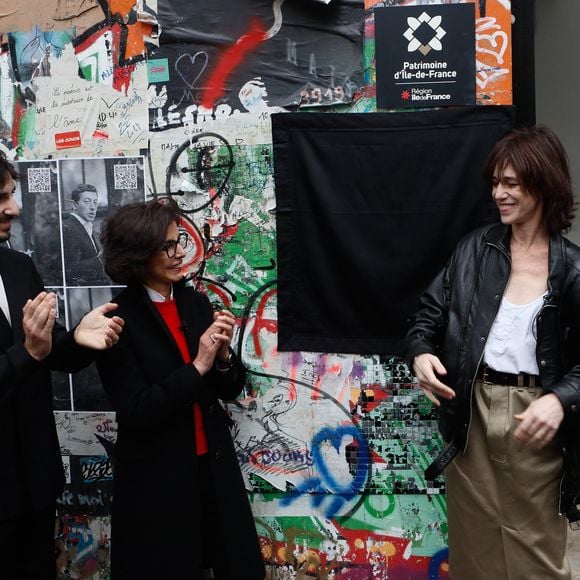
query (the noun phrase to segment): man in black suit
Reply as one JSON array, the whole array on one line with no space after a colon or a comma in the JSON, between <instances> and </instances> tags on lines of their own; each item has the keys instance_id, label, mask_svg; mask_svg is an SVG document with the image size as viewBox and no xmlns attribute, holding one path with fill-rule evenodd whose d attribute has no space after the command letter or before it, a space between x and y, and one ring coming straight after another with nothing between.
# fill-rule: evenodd
<instances>
[{"instance_id":1,"label":"man in black suit","mask_svg":"<svg viewBox=\"0 0 580 580\"><path fill-rule=\"evenodd\" d=\"M63 239L65 255L65 269L67 285L100 285L108 283L99 255L100 249L98 238L93 231L94 221L96 217L98 202L98 196L96 187L90 184L79 184L71 193L73 207L71 212L63 222Z\"/></svg>"},{"instance_id":2,"label":"man in black suit","mask_svg":"<svg viewBox=\"0 0 580 580\"><path fill-rule=\"evenodd\" d=\"M121 318L105 316L117 307L109 303L88 313L75 329L69 332L56 323L56 298L54 293L45 293L41 279L28 255L0 246L0 455L3 465L0 481L0 577L8 579L47 579L56 577L54 538L56 500L64 485L64 475L52 408L51 369L73 372L89 364L94 357L95 349L104 350L116 342L123 323ZM18 174L0 153L0 243L9 240L12 221L20 214L13 195Z\"/></svg>"}]
</instances>

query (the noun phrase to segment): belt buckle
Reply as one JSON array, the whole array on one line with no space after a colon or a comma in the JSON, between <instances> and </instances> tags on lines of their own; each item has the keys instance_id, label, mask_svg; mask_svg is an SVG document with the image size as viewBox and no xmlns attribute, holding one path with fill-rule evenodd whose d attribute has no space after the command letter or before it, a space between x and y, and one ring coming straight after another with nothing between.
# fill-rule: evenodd
<instances>
[{"instance_id":1,"label":"belt buckle","mask_svg":"<svg viewBox=\"0 0 580 580\"><path fill-rule=\"evenodd\" d=\"M486 383L489 382L488 379L489 378L488 371L489 367L486 365L483 366L482 377L482 382Z\"/></svg>"}]
</instances>

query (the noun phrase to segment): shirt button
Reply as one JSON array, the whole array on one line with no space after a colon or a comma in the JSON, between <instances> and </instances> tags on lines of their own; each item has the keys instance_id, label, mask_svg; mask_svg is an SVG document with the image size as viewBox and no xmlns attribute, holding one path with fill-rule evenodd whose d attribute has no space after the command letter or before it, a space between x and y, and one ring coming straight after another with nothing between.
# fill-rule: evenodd
<instances>
[{"instance_id":1,"label":"shirt button","mask_svg":"<svg viewBox=\"0 0 580 580\"><path fill-rule=\"evenodd\" d=\"M497 293L494 297L494 298L496 301L500 299L500 295L498 294Z\"/></svg>"},{"instance_id":2,"label":"shirt button","mask_svg":"<svg viewBox=\"0 0 580 580\"><path fill-rule=\"evenodd\" d=\"M480 342L484 342L485 341L485 337L483 336L480 337Z\"/></svg>"},{"instance_id":3,"label":"shirt button","mask_svg":"<svg viewBox=\"0 0 580 580\"><path fill-rule=\"evenodd\" d=\"M545 367L547 363L546 360L541 360L540 363L541 366L544 367Z\"/></svg>"}]
</instances>

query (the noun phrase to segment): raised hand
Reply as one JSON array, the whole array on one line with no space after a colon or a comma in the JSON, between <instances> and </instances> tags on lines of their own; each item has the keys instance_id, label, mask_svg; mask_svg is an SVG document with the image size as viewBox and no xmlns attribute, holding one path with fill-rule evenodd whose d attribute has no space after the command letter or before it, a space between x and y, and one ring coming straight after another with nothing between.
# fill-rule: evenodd
<instances>
[{"instance_id":1,"label":"raised hand","mask_svg":"<svg viewBox=\"0 0 580 580\"><path fill-rule=\"evenodd\" d=\"M25 337L24 346L28 353L37 361L41 361L49 355L52 348L52 333L56 317L56 297L54 293L41 292L33 299L28 299L23 308L23 329Z\"/></svg>"},{"instance_id":2,"label":"raised hand","mask_svg":"<svg viewBox=\"0 0 580 580\"><path fill-rule=\"evenodd\" d=\"M115 344L118 340L124 324L123 319L117 316L109 317L105 315L116 309L118 305L113 303L107 303L94 309L82 318L79 324L74 331L75 342L81 346L98 350L106 350Z\"/></svg>"},{"instance_id":3,"label":"raised hand","mask_svg":"<svg viewBox=\"0 0 580 580\"><path fill-rule=\"evenodd\" d=\"M423 353L416 356L413 363L413 371L418 380L419 386L430 401L439 406L440 402L435 395L448 399L453 399L456 393L449 387L439 380L437 376L444 376L448 373L438 357L429 353Z\"/></svg>"},{"instance_id":4,"label":"raised hand","mask_svg":"<svg viewBox=\"0 0 580 580\"><path fill-rule=\"evenodd\" d=\"M235 317L228 311L214 312L214 321L206 330L199 339L199 343L198 352L193 364L201 375L207 373L212 367L216 359L225 362L229 361L229 346L232 340L235 321Z\"/></svg>"},{"instance_id":5,"label":"raised hand","mask_svg":"<svg viewBox=\"0 0 580 580\"><path fill-rule=\"evenodd\" d=\"M214 339L221 335L220 344L217 354L217 358L224 362L228 362L230 357L229 347L233 338L235 323L235 317L231 312L225 310L214 313L214 323L221 329L221 333L215 334ZM227 337L227 341L222 337Z\"/></svg>"}]
</instances>

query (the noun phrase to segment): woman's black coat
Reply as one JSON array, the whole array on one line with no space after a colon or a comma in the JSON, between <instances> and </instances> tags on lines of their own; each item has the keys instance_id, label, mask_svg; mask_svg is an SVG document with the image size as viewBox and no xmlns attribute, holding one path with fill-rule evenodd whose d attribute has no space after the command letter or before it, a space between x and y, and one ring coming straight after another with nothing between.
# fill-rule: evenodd
<instances>
[{"instance_id":1,"label":"woman's black coat","mask_svg":"<svg viewBox=\"0 0 580 580\"><path fill-rule=\"evenodd\" d=\"M225 541L217 549L228 572L228 580L261 580L265 575L253 519L229 429L231 420L217 399L230 400L240 394L246 374L238 359L232 354L232 369L226 372L213 369L202 378L193 365L184 363L176 342L143 287L129 287L114 299L120 306L115 313L126 321L119 343L99 357L98 366L101 379L117 414L118 436L116 444L112 520L112 580L161 580L202 578L202 541L218 541L213 538L204 538L197 524L204 499L199 491L192 404L197 401L202 411L209 450L209 463L218 503L217 522L225 533ZM174 295L192 359L196 356L199 338L212 321L212 308L206 297L181 283L174 285Z\"/></svg>"}]
</instances>

